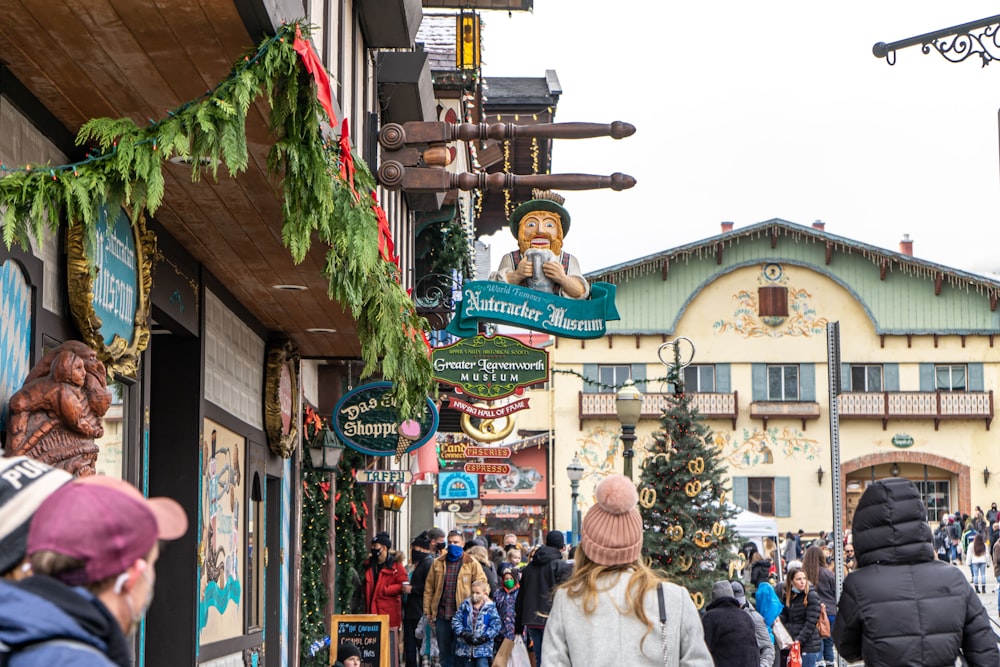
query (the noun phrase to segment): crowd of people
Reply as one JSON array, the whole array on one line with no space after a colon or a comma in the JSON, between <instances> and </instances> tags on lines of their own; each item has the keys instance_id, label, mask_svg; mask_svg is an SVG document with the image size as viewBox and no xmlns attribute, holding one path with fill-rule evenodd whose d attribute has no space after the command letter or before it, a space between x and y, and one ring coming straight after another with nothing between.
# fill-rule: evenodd
<instances>
[{"instance_id":1,"label":"crowd of people","mask_svg":"<svg viewBox=\"0 0 1000 667\"><path fill-rule=\"evenodd\" d=\"M960 655L971 667L1000 664L996 638L977 592L985 592L985 567L1000 571L1000 525L995 503L989 512L943 518L933 536L916 486L902 478L876 482L864 493L843 543L844 590L837 596L833 536L821 532L813 539L791 531L777 544L771 539L743 545L746 566L737 578L716 580L704 610L696 609L687 590L648 568L642 556L643 529L635 486L626 477L611 475L597 486L595 505L583 517L580 545L568 549L561 531L550 531L542 545L519 544L515 535L504 536L502 547L431 528L413 539L409 568L391 555L388 535L377 534L364 572L366 612L387 614L393 627L402 627L406 667L506 666L512 651L530 650L534 667L610 664L750 667L835 666L839 657L869 665L902 666L951 666ZM972 587L960 569L949 564L963 562L970 565ZM951 526L964 526L954 544Z\"/></svg>"}]
</instances>

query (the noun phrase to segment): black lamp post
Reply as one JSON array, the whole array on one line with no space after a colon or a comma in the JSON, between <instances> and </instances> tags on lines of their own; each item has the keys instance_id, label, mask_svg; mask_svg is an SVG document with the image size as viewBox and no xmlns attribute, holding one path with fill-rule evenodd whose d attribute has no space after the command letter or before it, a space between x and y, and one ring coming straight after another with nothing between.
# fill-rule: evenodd
<instances>
[{"instance_id":1,"label":"black lamp post","mask_svg":"<svg viewBox=\"0 0 1000 667\"><path fill-rule=\"evenodd\" d=\"M634 456L633 446L636 439L635 428L641 416L643 397L642 393L637 389L632 381L627 381L616 394L616 413L622 427L621 439L623 443L624 473L628 478L632 480L633 472L632 460Z\"/></svg>"},{"instance_id":2,"label":"black lamp post","mask_svg":"<svg viewBox=\"0 0 1000 667\"><path fill-rule=\"evenodd\" d=\"M584 468L578 457L574 455L573 459L568 465L566 469L571 486L571 512L572 534L572 545L579 543L579 530L580 530L577 501L579 484L584 473Z\"/></svg>"}]
</instances>

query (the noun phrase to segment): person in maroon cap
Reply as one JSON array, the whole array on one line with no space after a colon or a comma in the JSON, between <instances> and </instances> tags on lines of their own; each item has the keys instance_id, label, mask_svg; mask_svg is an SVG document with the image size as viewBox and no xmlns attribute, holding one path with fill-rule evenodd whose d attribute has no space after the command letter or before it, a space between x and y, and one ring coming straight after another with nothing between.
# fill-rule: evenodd
<instances>
[{"instance_id":1,"label":"person in maroon cap","mask_svg":"<svg viewBox=\"0 0 1000 667\"><path fill-rule=\"evenodd\" d=\"M37 508L28 533L27 552L34 575L16 584L0 581L0 658L6 650L8 667L67 665L85 667L132 666L127 636L135 632L151 603L156 579L155 568L160 542L180 538L187 530L187 517L179 504L168 498L146 498L128 482L100 476L77 479L54 492Z\"/></svg>"}]
</instances>

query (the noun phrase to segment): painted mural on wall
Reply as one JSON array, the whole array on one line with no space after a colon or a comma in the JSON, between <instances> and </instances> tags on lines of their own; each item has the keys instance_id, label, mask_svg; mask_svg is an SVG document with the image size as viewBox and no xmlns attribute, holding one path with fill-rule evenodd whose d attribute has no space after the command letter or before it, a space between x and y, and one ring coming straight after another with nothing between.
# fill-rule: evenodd
<instances>
[{"instance_id":1,"label":"painted mural on wall","mask_svg":"<svg viewBox=\"0 0 1000 667\"><path fill-rule=\"evenodd\" d=\"M820 455L820 448L817 440L806 436L802 431L787 426L780 429L773 427L763 430L754 427L752 430L744 428L741 436L735 437L722 433L713 434L715 444L724 454L729 465L734 468L747 468L771 463L796 459L805 461L817 459Z\"/></svg>"},{"instance_id":2,"label":"painted mural on wall","mask_svg":"<svg viewBox=\"0 0 1000 667\"><path fill-rule=\"evenodd\" d=\"M583 431L583 436L576 439L580 444L576 452L584 468L584 473L580 487L579 506L582 511L594 503L594 490L598 482L608 475L622 470L622 444L620 438L621 433L619 429L598 426ZM653 442L652 435L640 435L632 447L635 453L634 465L638 468Z\"/></svg>"},{"instance_id":3,"label":"painted mural on wall","mask_svg":"<svg viewBox=\"0 0 1000 667\"><path fill-rule=\"evenodd\" d=\"M242 463L246 460L246 439L207 418L204 422L204 435L202 457L201 542L199 549L202 560L200 579L199 617L200 643L204 644L243 635L243 613L242 586L244 563L242 559L245 513Z\"/></svg>"},{"instance_id":4,"label":"painted mural on wall","mask_svg":"<svg viewBox=\"0 0 1000 667\"><path fill-rule=\"evenodd\" d=\"M813 295L805 289L793 286L790 282L788 274L780 264L770 263L763 266L758 277L758 289L739 290L731 298L737 305L731 319L721 319L713 323L713 328L718 335L730 331L747 339L764 337L779 338L784 336L807 337L825 334L828 318L820 317L811 303ZM762 314L759 297L763 289L778 288L787 294L787 315Z\"/></svg>"}]
</instances>

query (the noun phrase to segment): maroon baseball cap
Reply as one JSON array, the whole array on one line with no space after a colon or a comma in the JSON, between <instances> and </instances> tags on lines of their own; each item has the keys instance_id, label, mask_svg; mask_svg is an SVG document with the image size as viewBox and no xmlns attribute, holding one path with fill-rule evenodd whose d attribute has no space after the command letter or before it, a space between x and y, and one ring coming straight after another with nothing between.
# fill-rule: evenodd
<instances>
[{"instance_id":1,"label":"maroon baseball cap","mask_svg":"<svg viewBox=\"0 0 1000 667\"><path fill-rule=\"evenodd\" d=\"M46 498L35 513L28 536L27 556L42 551L51 551L81 560L84 564L83 568L59 574L58 578L71 585L93 583L124 572L136 560L147 555L158 540L175 540L187 531L188 520L182 508L175 500L163 497L145 498L134 486L122 480L98 475L76 479Z\"/></svg>"}]
</instances>

